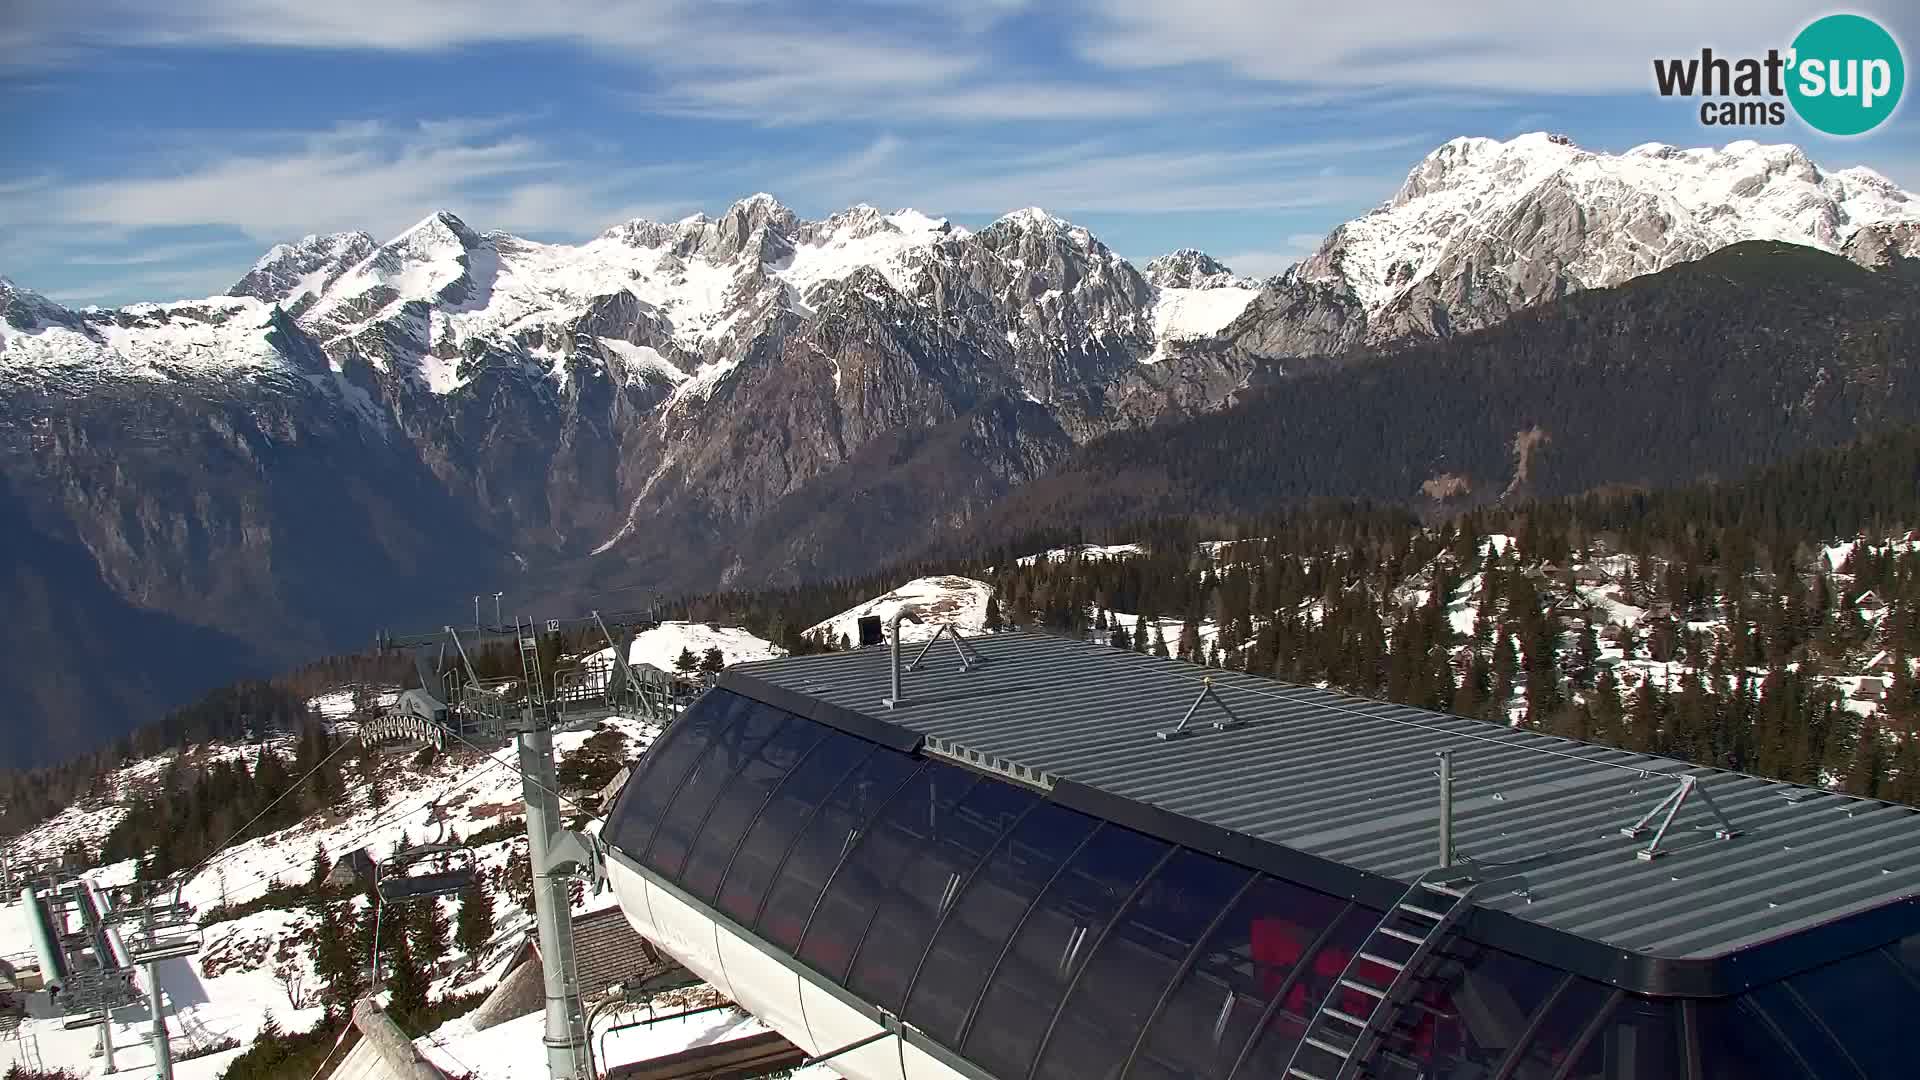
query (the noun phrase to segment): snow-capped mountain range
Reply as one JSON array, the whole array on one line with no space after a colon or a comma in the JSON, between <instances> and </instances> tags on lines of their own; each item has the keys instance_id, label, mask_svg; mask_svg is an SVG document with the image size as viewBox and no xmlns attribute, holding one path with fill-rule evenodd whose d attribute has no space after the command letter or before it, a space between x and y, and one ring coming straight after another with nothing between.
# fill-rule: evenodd
<instances>
[{"instance_id":1,"label":"snow-capped mountain range","mask_svg":"<svg viewBox=\"0 0 1920 1080\"><path fill-rule=\"evenodd\" d=\"M416 615L432 626L485 581L535 582L556 602L589 604L608 587L696 588L786 580L881 562L957 528L1094 437L1220 406L1245 388L1285 376L1296 356L1348 354L1491 324L1530 304L1661 269L1745 239L1790 239L1874 265L1920 253L1920 202L1865 168L1824 172L1796 148L1742 143L1700 151L1648 146L1609 156L1540 133L1505 141L1454 139L1420 162L1391 201L1332 232L1319 250L1278 277L1255 283L1191 248L1135 266L1080 225L1029 207L973 231L920 211L857 207L809 221L763 193L679 222L626 221L581 244L544 244L435 213L384 244L361 232L316 236L271 248L223 297L76 311L0 278L0 526L32 538L24 580L60 583L68 633L90 633L104 654L241 638L256 657L294 660ZM56 695L41 665L18 664L16 698L66 700L94 684L69 671ZM153 693L191 664L155 664Z\"/></svg>"},{"instance_id":2,"label":"snow-capped mountain range","mask_svg":"<svg viewBox=\"0 0 1920 1080\"><path fill-rule=\"evenodd\" d=\"M1035 209L1017 210L977 233L910 209L887 213L863 205L808 222L764 192L739 201L718 218L696 215L674 223L627 221L580 245L544 244L500 232L477 233L451 212L438 211L384 244L361 232L316 235L271 248L225 296L201 301L70 311L10 283L0 283L9 316L0 337L0 366L11 372L172 376L261 371L273 350L264 340L277 308L293 318L329 356L336 373L358 354L383 373L406 374L437 395L465 386L477 353L509 354L564 381L569 357L582 354L668 388L718 376L776 313L809 317L862 270L924 307L938 307L943 277L988 262L1004 283L989 321L1014 348L1024 335L1070 346L1108 334L1176 342L1217 332L1252 299L1257 287L1199 252L1181 252L1150 263L1151 285L1084 229ZM615 324L584 338L581 323Z\"/></svg>"},{"instance_id":3,"label":"snow-capped mountain range","mask_svg":"<svg viewBox=\"0 0 1920 1080\"><path fill-rule=\"evenodd\" d=\"M1415 167L1395 195L1378 209L1334 229L1314 254L1289 268L1226 335L1255 354L1297 355L1475 329L1531 304L1575 290L1615 285L1745 240L1775 240L1817 247L1877 268L1895 256L1920 256L1920 202L1885 177L1863 166L1825 172L1796 146L1735 142L1721 148L1682 149L1650 142L1617 155L1584 150L1562 136L1535 132L1506 141L1459 137L1437 148Z\"/></svg>"}]
</instances>

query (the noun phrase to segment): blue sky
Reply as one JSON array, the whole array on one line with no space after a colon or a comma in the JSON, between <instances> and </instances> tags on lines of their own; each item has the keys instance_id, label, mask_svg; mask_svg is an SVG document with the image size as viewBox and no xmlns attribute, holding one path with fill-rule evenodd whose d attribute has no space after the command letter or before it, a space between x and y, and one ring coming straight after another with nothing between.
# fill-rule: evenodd
<instances>
[{"instance_id":1,"label":"blue sky","mask_svg":"<svg viewBox=\"0 0 1920 1080\"><path fill-rule=\"evenodd\" d=\"M678 218L765 189L808 217L860 202L917 208L975 226L1033 204L1084 224L1131 259L1197 245L1247 273L1272 273L1317 243L1329 228L1385 200L1420 156L1449 137L1555 130L1592 149L1619 150L1649 140L1701 146L1743 137L1800 143L1824 166L1869 165L1920 191L1920 123L1911 104L1871 135L1839 141L1791 124L1729 133L1700 126L1693 107L1652 93L1651 58L1715 50L1744 55L1787 44L1800 25L1832 9L1879 17L1915 55L1920 6L1884 3L1835 8L1773 0L1607 3L1228 0L977 0L970 4L883 0L827 4L644 0L9 0L0 26L0 273L73 305L220 293L271 244L311 233L362 228L382 240L436 209L451 209L474 226L552 240L582 239L628 217Z\"/></svg>"}]
</instances>

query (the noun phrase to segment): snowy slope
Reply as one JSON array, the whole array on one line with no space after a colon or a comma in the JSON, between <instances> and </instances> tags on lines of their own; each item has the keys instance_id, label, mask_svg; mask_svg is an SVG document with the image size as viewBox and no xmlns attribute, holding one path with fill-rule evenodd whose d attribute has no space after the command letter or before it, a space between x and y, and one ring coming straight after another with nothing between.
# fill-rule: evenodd
<instances>
[{"instance_id":1,"label":"snowy slope","mask_svg":"<svg viewBox=\"0 0 1920 1080\"><path fill-rule=\"evenodd\" d=\"M1582 149L1561 136L1533 132L1504 142L1485 138L1456 138L1441 146L1414 168L1396 195L1384 206L1335 230L1317 254L1289 271L1289 278L1345 286L1372 313L1407 295L1434 275L1460 271L1458 256L1492 240L1514 257L1493 270L1522 288L1536 261L1564 271L1578 287L1601 287L1658 270L1743 240L1779 240L1840 252L1857 231L1868 225L1920 221L1920 202L1866 167L1825 172L1797 147L1740 141L1718 148L1683 149L1651 142L1616 155ZM1579 208L1577 217L1557 212L1567 206Z\"/></svg>"},{"instance_id":2,"label":"snowy slope","mask_svg":"<svg viewBox=\"0 0 1920 1080\"><path fill-rule=\"evenodd\" d=\"M987 583L961 576L937 576L914 579L893 590L810 627L804 632L810 636L826 635L835 642L843 636L850 642L858 643L857 619L874 614L887 621L899 610L910 605L917 610L921 624L902 623L901 641L917 641L929 639L943 625L950 624L967 636L982 631L988 601L994 591Z\"/></svg>"},{"instance_id":3,"label":"snowy slope","mask_svg":"<svg viewBox=\"0 0 1920 1080\"><path fill-rule=\"evenodd\" d=\"M665 671L673 671L683 650L690 652L697 659L703 657L708 649L717 647L728 665L786 655L784 649L741 628L680 621L668 621L636 635L628 656L629 664L648 664ZM603 649L584 658L583 663L590 666L606 663L613 650Z\"/></svg>"}]
</instances>

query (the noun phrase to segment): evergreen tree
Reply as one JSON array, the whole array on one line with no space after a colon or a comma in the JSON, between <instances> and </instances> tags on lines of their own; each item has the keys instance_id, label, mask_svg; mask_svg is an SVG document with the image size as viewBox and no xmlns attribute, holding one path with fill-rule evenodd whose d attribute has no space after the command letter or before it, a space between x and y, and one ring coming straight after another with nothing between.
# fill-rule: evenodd
<instances>
[{"instance_id":1,"label":"evergreen tree","mask_svg":"<svg viewBox=\"0 0 1920 1080\"><path fill-rule=\"evenodd\" d=\"M1180 634L1178 658L1193 663L1200 663L1202 658L1198 619L1190 615L1183 624Z\"/></svg>"},{"instance_id":2,"label":"evergreen tree","mask_svg":"<svg viewBox=\"0 0 1920 1080\"><path fill-rule=\"evenodd\" d=\"M1495 643L1492 667L1492 686L1487 703L1488 713L1486 718L1502 722L1506 722L1508 709L1514 692L1515 678L1519 668L1519 658L1511 636L1503 626Z\"/></svg>"},{"instance_id":3,"label":"evergreen tree","mask_svg":"<svg viewBox=\"0 0 1920 1080\"><path fill-rule=\"evenodd\" d=\"M684 647L675 661L675 671L687 674L694 672L698 666L698 661L689 648Z\"/></svg>"},{"instance_id":4,"label":"evergreen tree","mask_svg":"<svg viewBox=\"0 0 1920 1080\"><path fill-rule=\"evenodd\" d=\"M1592 619L1586 619L1576 639L1574 655L1571 663L1567 665L1570 682L1575 689L1585 690L1593 687L1601 653L1597 635Z\"/></svg>"},{"instance_id":5,"label":"evergreen tree","mask_svg":"<svg viewBox=\"0 0 1920 1080\"><path fill-rule=\"evenodd\" d=\"M1170 658L1170 651L1162 627L1156 623L1153 629L1153 639L1152 654L1157 657L1164 658Z\"/></svg>"},{"instance_id":6,"label":"evergreen tree","mask_svg":"<svg viewBox=\"0 0 1920 1080\"><path fill-rule=\"evenodd\" d=\"M1851 757L1846 782L1846 791L1850 794L1866 798L1876 797L1884 779L1884 748L1879 726L1870 716L1860 724Z\"/></svg>"},{"instance_id":7,"label":"evergreen tree","mask_svg":"<svg viewBox=\"0 0 1920 1080\"><path fill-rule=\"evenodd\" d=\"M990 632L1001 630L1003 623L997 592L989 594L983 619L983 628Z\"/></svg>"},{"instance_id":8,"label":"evergreen tree","mask_svg":"<svg viewBox=\"0 0 1920 1080\"><path fill-rule=\"evenodd\" d=\"M316 841L311 864L309 887L316 891L320 890L325 887L326 881L331 869L331 863L323 843Z\"/></svg>"},{"instance_id":9,"label":"evergreen tree","mask_svg":"<svg viewBox=\"0 0 1920 1080\"><path fill-rule=\"evenodd\" d=\"M318 902L314 906L319 914L312 941L312 965L320 985L319 994L320 1002L330 1022L347 1016L358 996L362 969L354 944L351 908L343 903Z\"/></svg>"},{"instance_id":10,"label":"evergreen tree","mask_svg":"<svg viewBox=\"0 0 1920 1080\"><path fill-rule=\"evenodd\" d=\"M423 966L429 969L445 955L448 946L449 926L444 910L436 897L428 897L415 902L420 910L410 913L409 925L410 935L409 945L413 954Z\"/></svg>"},{"instance_id":11,"label":"evergreen tree","mask_svg":"<svg viewBox=\"0 0 1920 1080\"><path fill-rule=\"evenodd\" d=\"M382 952L386 954L389 970L385 985L391 996L388 1008L405 1022L409 1022L425 1009L430 982L421 959L417 956L406 934L396 934L382 941ZM390 949L386 944L386 940L393 941Z\"/></svg>"},{"instance_id":12,"label":"evergreen tree","mask_svg":"<svg viewBox=\"0 0 1920 1080\"><path fill-rule=\"evenodd\" d=\"M717 674L725 670L726 664L722 651L717 647L710 647L705 651L698 668L703 672L711 674Z\"/></svg>"},{"instance_id":13,"label":"evergreen tree","mask_svg":"<svg viewBox=\"0 0 1920 1080\"><path fill-rule=\"evenodd\" d=\"M1151 645L1148 628L1148 620L1146 614L1142 614L1136 618L1135 625L1131 640L1131 648L1137 653L1144 654L1148 652Z\"/></svg>"},{"instance_id":14,"label":"evergreen tree","mask_svg":"<svg viewBox=\"0 0 1920 1080\"><path fill-rule=\"evenodd\" d=\"M461 950L470 955L477 953L491 938L494 930L493 898L484 881L476 879L474 883L462 891L456 919L455 940Z\"/></svg>"}]
</instances>

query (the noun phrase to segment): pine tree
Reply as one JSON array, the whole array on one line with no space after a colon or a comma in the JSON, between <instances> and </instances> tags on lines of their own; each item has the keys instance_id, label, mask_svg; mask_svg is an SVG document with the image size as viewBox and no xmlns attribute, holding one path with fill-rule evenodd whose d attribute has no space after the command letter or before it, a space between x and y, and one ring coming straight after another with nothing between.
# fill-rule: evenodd
<instances>
[{"instance_id":1,"label":"pine tree","mask_svg":"<svg viewBox=\"0 0 1920 1080\"><path fill-rule=\"evenodd\" d=\"M1182 625L1179 641L1179 659L1194 663L1201 663L1201 645L1199 635L1199 627L1197 618L1189 616Z\"/></svg>"},{"instance_id":2,"label":"pine tree","mask_svg":"<svg viewBox=\"0 0 1920 1080\"><path fill-rule=\"evenodd\" d=\"M446 915L437 898L429 897L418 902L419 910L411 913L409 921L410 937L409 944L413 953L424 967L430 968L444 956L448 946L449 928Z\"/></svg>"},{"instance_id":3,"label":"pine tree","mask_svg":"<svg viewBox=\"0 0 1920 1080\"><path fill-rule=\"evenodd\" d=\"M312 962L316 977L320 983L320 1003L330 1020L337 1020L349 1014L359 992L361 968L354 941L355 935L349 928L352 922L351 909L347 904L322 902L315 905L319 916L312 943Z\"/></svg>"},{"instance_id":4,"label":"pine tree","mask_svg":"<svg viewBox=\"0 0 1920 1080\"><path fill-rule=\"evenodd\" d=\"M430 982L423 965L405 934L396 934L382 942L382 952L388 956L389 972L385 985L391 994L388 1010L407 1022L425 1009ZM393 941L390 949L386 944L386 940Z\"/></svg>"},{"instance_id":5,"label":"pine tree","mask_svg":"<svg viewBox=\"0 0 1920 1080\"><path fill-rule=\"evenodd\" d=\"M1519 669L1519 658L1512 638L1503 625L1495 645L1492 665L1493 683L1487 702L1488 714L1486 718L1505 723L1508 718L1507 712L1515 687L1515 676Z\"/></svg>"},{"instance_id":6,"label":"pine tree","mask_svg":"<svg viewBox=\"0 0 1920 1080\"><path fill-rule=\"evenodd\" d=\"M456 919L455 940L459 948L470 955L474 954L490 940L494 931L493 898L484 881L477 880L462 892Z\"/></svg>"},{"instance_id":7,"label":"pine tree","mask_svg":"<svg viewBox=\"0 0 1920 1080\"><path fill-rule=\"evenodd\" d=\"M316 841L314 852L311 863L311 869L309 887L316 891L321 890L326 884L327 878L331 870L331 864L323 842Z\"/></svg>"},{"instance_id":8,"label":"pine tree","mask_svg":"<svg viewBox=\"0 0 1920 1080\"><path fill-rule=\"evenodd\" d=\"M1148 628L1148 619L1144 613L1136 618L1135 625L1131 640L1131 648L1137 653L1146 654L1151 646Z\"/></svg>"},{"instance_id":9,"label":"pine tree","mask_svg":"<svg viewBox=\"0 0 1920 1080\"><path fill-rule=\"evenodd\" d=\"M1583 624L1576 641L1574 657L1567 670L1573 686L1577 689L1585 690L1593 687L1601 653L1597 635L1593 622L1589 618Z\"/></svg>"},{"instance_id":10,"label":"pine tree","mask_svg":"<svg viewBox=\"0 0 1920 1080\"><path fill-rule=\"evenodd\" d=\"M1003 620L998 599L996 593L990 593L988 598L983 620L983 628L989 632L1001 630L1003 624Z\"/></svg>"},{"instance_id":11,"label":"pine tree","mask_svg":"<svg viewBox=\"0 0 1920 1080\"><path fill-rule=\"evenodd\" d=\"M1851 757L1846 783L1846 792L1864 798L1876 797L1884 779L1884 747L1879 728L1873 717L1869 717L1860 724Z\"/></svg>"},{"instance_id":12,"label":"pine tree","mask_svg":"<svg viewBox=\"0 0 1920 1080\"><path fill-rule=\"evenodd\" d=\"M1170 651L1162 627L1156 623L1153 629L1153 637L1152 654L1157 657L1164 658L1170 658Z\"/></svg>"},{"instance_id":13,"label":"pine tree","mask_svg":"<svg viewBox=\"0 0 1920 1080\"><path fill-rule=\"evenodd\" d=\"M682 673L692 673L698 666L698 661L689 648L684 647L675 661L675 669Z\"/></svg>"},{"instance_id":14,"label":"pine tree","mask_svg":"<svg viewBox=\"0 0 1920 1080\"><path fill-rule=\"evenodd\" d=\"M717 647L710 647L705 652L699 664L699 668L702 672L717 674L725 670L726 664L722 651Z\"/></svg>"}]
</instances>

